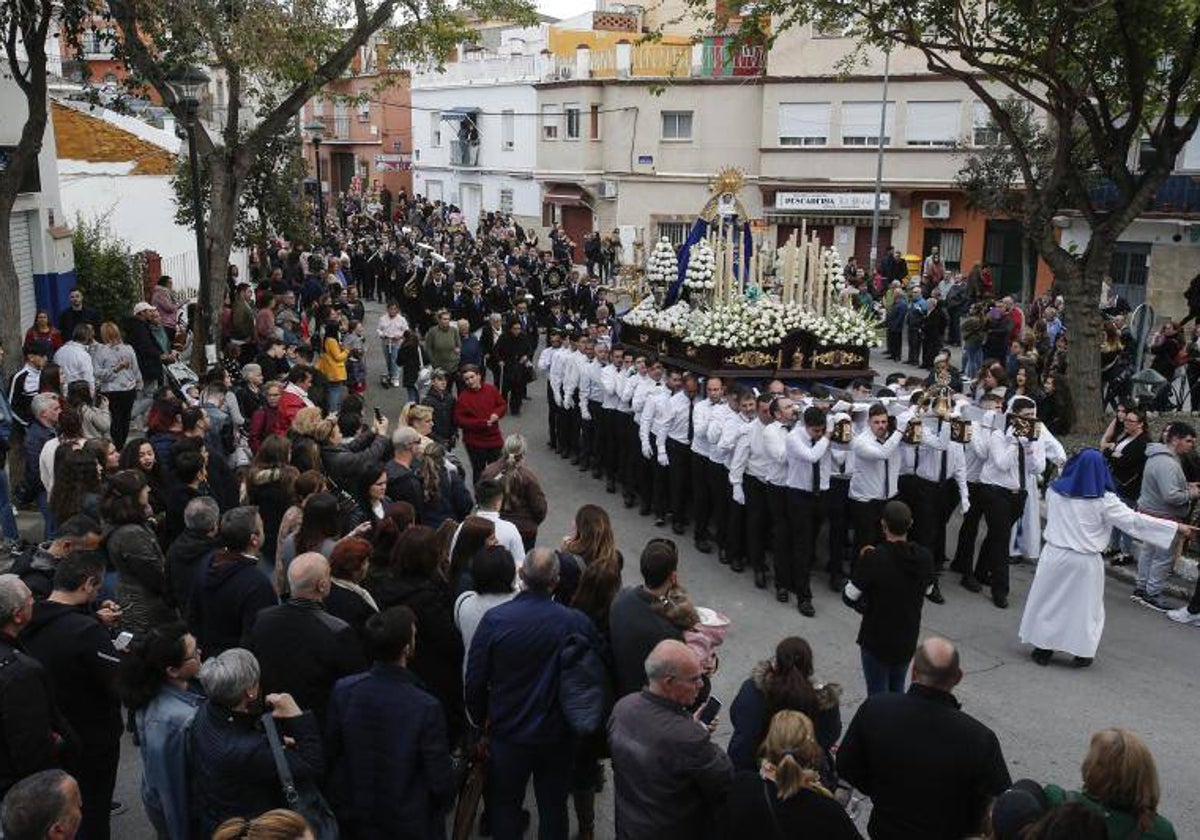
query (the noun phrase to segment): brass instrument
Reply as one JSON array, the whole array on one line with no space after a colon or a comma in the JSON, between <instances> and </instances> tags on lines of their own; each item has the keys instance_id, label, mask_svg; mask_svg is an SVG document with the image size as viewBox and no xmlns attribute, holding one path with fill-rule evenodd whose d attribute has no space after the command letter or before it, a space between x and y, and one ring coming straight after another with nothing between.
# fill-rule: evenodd
<instances>
[{"instance_id":1,"label":"brass instrument","mask_svg":"<svg viewBox=\"0 0 1200 840\"><path fill-rule=\"evenodd\" d=\"M1041 429L1041 422L1035 418L1029 418L1014 414L1007 415L1007 428L1011 430L1014 436L1031 441L1035 441L1039 438Z\"/></svg>"},{"instance_id":2,"label":"brass instrument","mask_svg":"<svg viewBox=\"0 0 1200 840\"><path fill-rule=\"evenodd\" d=\"M923 423L920 418L915 417L909 420L902 435L902 442L907 444L918 445L922 442L923 432Z\"/></svg>"},{"instance_id":3,"label":"brass instrument","mask_svg":"<svg viewBox=\"0 0 1200 840\"><path fill-rule=\"evenodd\" d=\"M961 418L950 418L950 433L951 441L962 444L967 444L971 442L973 435L973 424Z\"/></svg>"},{"instance_id":4,"label":"brass instrument","mask_svg":"<svg viewBox=\"0 0 1200 840\"><path fill-rule=\"evenodd\" d=\"M830 438L831 442L839 444L850 444L853 437L853 424L851 418L841 418L836 421L830 434Z\"/></svg>"}]
</instances>

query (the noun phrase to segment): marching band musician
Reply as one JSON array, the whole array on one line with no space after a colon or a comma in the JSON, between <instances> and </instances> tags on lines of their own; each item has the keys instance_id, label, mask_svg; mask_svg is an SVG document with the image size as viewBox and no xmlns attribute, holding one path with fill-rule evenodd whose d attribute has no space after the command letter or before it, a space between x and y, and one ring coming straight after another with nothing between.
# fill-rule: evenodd
<instances>
[{"instance_id":1,"label":"marching band musician","mask_svg":"<svg viewBox=\"0 0 1200 840\"><path fill-rule=\"evenodd\" d=\"M994 430L987 435L988 456L979 476L982 486L980 497L987 533L976 562L974 575L964 578L963 586L974 592L982 590L982 574L991 588L992 602L999 608L1007 608L1009 588L1008 548L1012 526L1022 514L1026 498L1030 491L1036 492L1036 483L1029 483L1044 470L1046 461L1044 442L1034 438L1036 409L1032 399L1018 396L1011 405L1006 429Z\"/></svg>"},{"instance_id":2,"label":"marching band musician","mask_svg":"<svg viewBox=\"0 0 1200 840\"><path fill-rule=\"evenodd\" d=\"M854 563L865 547L876 545L880 538L879 527L883 505L888 501L898 496L898 480L902 462L901 433L892 426L887 409L882 403L874 403L868 410L867 427L854 437L851 447L854 458L854 468L849 485L850 517L855 536Z\"/></svg>"},{"instance_id":3,"label":"marching band musician","mask_svg":"<svg viewBox=\"0 0 1200 840\"><path fill-rule=\"evenodd\" d=\"M954 559L951 564L951 570L963 576L964 586L972 578L978 529L983 516L981 501L982 486L979 476L988 456L988 442L992 422L1003 401L999 395L988 393L981 398L978 407L982 412L982 416L970 421L970 443L963 447L964 467L968 501L960 528ZM961 402L956 409L961 419L966 408Z\"/></svg>"},{"instance_id":4,"label":"marching band musician","mask_svg":"<svg viewBox=\"0 0 1200 840\"><path fill-rule=\"evenodd\" d=\"M850 449L852 441L852 419L849 413L839 412L833 414L831 438L843 424L848 435L844 442L835 438L831 442L831 470L827 489L822 492L820 502L822 513L827 525L829 587L832 591L840 592L848 578L847 558L850 526L849 509L849 488L855 458Z\"/></svg>"},{"instance_id":5,"label":"marching band musician","mask_svg":"<svg viewBox=\"0 0 1200 840\"><path fill-rule=\"evenodd\" d=\"M713 541L712 530L713 514L715 507L710 482L713 444L709 436L710 423L720 424L723 415L718 411L726 407L724 403L724 383L720 377L710 376L704 382L705 397L697 400L692 411L691 467L692 471L692 514L694 521L694 545L700 553L711 553Z\"/></svg>"},{"instance_id":6,"label":"marching band musician","mask_svg":"<svg viewBox=\"0 0 1200 840\"><path fill-rule=\"evenodd\" d=\"M813 406L804 410L801 422L794 425L787 437L786 517L793 534L787 560L791 565L791 578L797 598L797 610L806 617L815 617L810 582L810 569L816 550L817 535L820 527L822 493L828 490L833 467L833 453L827 428L827 415L821 408Z\"/></svg>"}]
</instances>

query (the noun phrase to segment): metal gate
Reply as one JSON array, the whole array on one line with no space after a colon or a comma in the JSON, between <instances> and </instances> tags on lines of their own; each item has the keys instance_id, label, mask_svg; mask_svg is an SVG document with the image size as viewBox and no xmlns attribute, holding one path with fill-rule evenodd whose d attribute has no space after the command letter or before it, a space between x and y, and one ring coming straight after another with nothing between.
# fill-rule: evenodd
<instances>
[{"instance_id":1,"label":"metal gate","mask_svg":"<svg viewBox=\"0 0 1200 840\"><path fill-rule=\"evenodd\" d=\"M10 221L10 240L16 273L18 278L19 300L22 332L32 326L36 312L36 301L30 232L31 217L36 217L36 212L13 212Z\"/></svg>"}]
</instances>

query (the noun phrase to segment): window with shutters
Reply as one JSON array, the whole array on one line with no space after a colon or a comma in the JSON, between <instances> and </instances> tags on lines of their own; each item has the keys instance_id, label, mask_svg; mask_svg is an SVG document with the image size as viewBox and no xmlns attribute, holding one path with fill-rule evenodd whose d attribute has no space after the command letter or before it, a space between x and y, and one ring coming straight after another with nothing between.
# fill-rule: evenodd
<instances>
[{"instance_id":1,"label":"window with shutters","mask_svg":"<svg viewBox=\"0 0 1200 840\"><path fill-rule=\"evenodd\" d=\"M565 117L565 128L566 132L565 136L567 140L576 140L580 139L581 133L581 113L579 103L566 103L564 107Z\"/></svg>"},{"instance_id":2,"label":"window with shutters","mask_svg":"<svg viewBox=\"0 0 1200 840\"><path fill-rule=\"evenodd\" d=\"M780 103L778 117L778 134L780 146L825 146L828 142L831 108L830 102L820 103Z\"/></svg>"},{"instance_id":3,"label":"window with shutters","mask_svg":"<svg viewBox=\"0 0 1200 840\"><path fill-rule=\"evenodd\" d=\"M665 141L688 141L692 140L693 122L693 111L663 111L661 115L662 119L662 132L661 139Z\"/></svg>"},{"instance_id":4,"label":"window with shutters","mask_svg":"<svg viewBox=\"0 0 1200 840\"><path fill-rule=\"evenodd\" d=\"M670 241L673 246L677 248L685 242L688 236L690 229L689 223L685 221L662 221L658 223L658 238L666 237Z\"/></svg>"},{"instance_id":5,"label":"window with shutters","mask_svg":"<svg viewBox=\"0 0 1200 840\"><path fill-rule=\"evenodd\" d=\"M503 150L513 150L515 146L515 112L512 110L503 110L501 113L501 145Z\"/></svg>"},{"instance_id":6,"label":"window with shutters","mask_svg":"<svg viewBox=\"0 0 1200 840\"><path fill-rule=\"evenodd\" d=\"M1002 142L1002 133L995 123L990 110L983 102L977 100L973 104L973 126L972 141L974 146L981 147L996 145Z\"/></svg>"},{"instance_id":7,"label":"window with shutters","mask_svg":"<svg viewBox=\"0 0 1200 840\"><path fill-rule=\"evenodd\" d=\"M499 192L499 212L510 214L513 212L514 198L513 189L501 189Z\"/></svg>"},{"instance_id":8,"label":"window with shutters","mask_svg":"<svg viewBox=\"0 0 1200 840\"><path fill-rule=\"evenodd\" d=\"M907 103L905 140L908 146L952 147L958 144L960 132L960 121L962 106L960 101L911 101Z\"/></svg>"},{"instance_id":9,"label":"window with shutters","mask_svg":"<svg viewBox=\"0 0 1200 840\"><path fill-rule=\"evenodd\" d=\"M880 126L881 104L878 100L870 102L846 102L842 104L842 120L841 137L843 146L876 146L880 144L879 132ZM886 105L882 146L890 145L894 127L895 111L895 102L889 101Z\"/></svg>"},{"instance_id":10,"label":"window with shutters","mask_svg":"<svg viewBox=\"0 0 1200 840\"><path fill-rule=\"evenodd\" d=\"M441 111L432 111L430 114L430 145L435 148L441 146Z\"/></svg>"},{"instance_id":11,"label":"window with shutters","mask_svg":"<svg viewBox=\"0 0 1200 840\"><path fill-rule=\"evenodd\" d=\"M541 109L542 119L542 140L553 141L558 140L560 131L561 119L561 110L559 105L555 104L544 104Z\"/></svg>"}]
</instances>

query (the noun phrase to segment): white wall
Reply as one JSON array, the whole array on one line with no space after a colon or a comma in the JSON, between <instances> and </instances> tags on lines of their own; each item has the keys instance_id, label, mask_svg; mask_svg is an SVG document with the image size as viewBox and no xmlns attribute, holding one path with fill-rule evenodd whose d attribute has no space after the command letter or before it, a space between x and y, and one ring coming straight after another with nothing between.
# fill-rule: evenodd
<instances>
[{"instance_id":1,"label":"white wall","mask_svg":"<svg viewBox=\"0 0 1200 840\"><path fill-rule=\"evenodd\" d=\"M413 117L413 148L419 151L419 160L414 160L414 169L427 169L431 167L448 167L450 162L450 141L457 138L458 120L441 120L441 146L431 146L431 139L434 111L443 112L462 107L480 108L481 113L476 117L480 135L479 168L532 172L536 166L538 126L536 90L529 84L503 84L491 86L475 85L429 88L412 88ZM514 111L514 148L502 149L502 122L501 113L504 109Z\"/></svg>"},{"instance_id":2,"label":"white wall","mask_svg":"<svg viewBox=\"0 0 1200 840\"><path fill-rule=\"evenodd\" d=\"M65 221L72 226L77 215L92 221L106 217L113 233L128 243L133 251L152 250L165 257L185 251L195 251L195 238L193 230L174 224L175 207L169 176L145 175L137 176L87 172L89 165L71 161L60 161L60 179Z\"/></svg>"}]
</instances>

